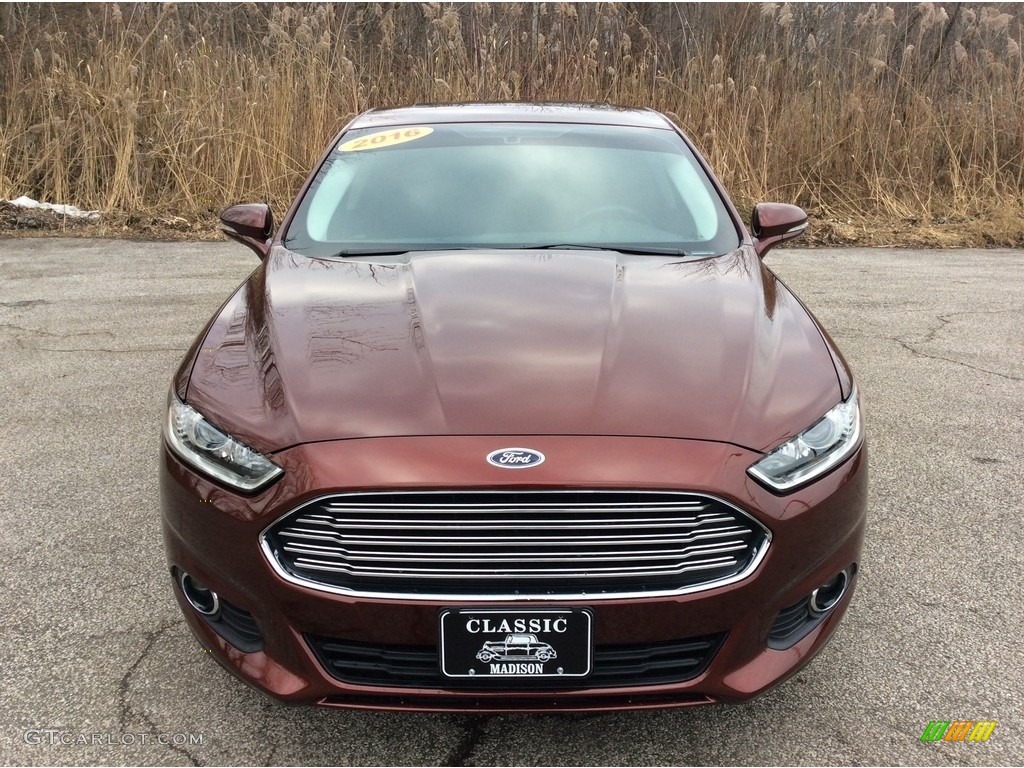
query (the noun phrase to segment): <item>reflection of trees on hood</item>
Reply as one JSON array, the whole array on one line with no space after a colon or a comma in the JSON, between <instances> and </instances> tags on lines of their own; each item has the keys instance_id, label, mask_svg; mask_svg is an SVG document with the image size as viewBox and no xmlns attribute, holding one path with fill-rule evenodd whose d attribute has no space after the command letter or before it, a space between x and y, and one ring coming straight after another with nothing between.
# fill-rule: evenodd
<instances>
[{"instance_id":1,"label":"reflection of trees on hood","mask_svg":"<svg viewBox=\"0 0 1024 768\"><path fill-rule=\"evenodd\" d=\"M722 256L698 260L675 262L665 267L684 275L695 275L703 282L711 282L724 276L732 274L748 277L752 276L756 270L764 299L764 309L768 318L773 319L780 302L785 301L785 293L778 290L778 278L761 260L751 256L743 248Z\"/></svg>"},{"instance_id":2,"label":"reflection of trees on hood","mask_svg":"<svg viewBox=\"0 0 1024 768\"><path fill-rule=\"evenodd\" d=\"M268 327L268 320L273 317L270 297L266 289L266 267L257 269L246 283L246 305L248 309L245 338L249 358L254 365L258 382L264 393L265 402L274 412L284 407L284 394L282 380L276 365L272 346L271 331Z\"/></svg>"}]
</instances>

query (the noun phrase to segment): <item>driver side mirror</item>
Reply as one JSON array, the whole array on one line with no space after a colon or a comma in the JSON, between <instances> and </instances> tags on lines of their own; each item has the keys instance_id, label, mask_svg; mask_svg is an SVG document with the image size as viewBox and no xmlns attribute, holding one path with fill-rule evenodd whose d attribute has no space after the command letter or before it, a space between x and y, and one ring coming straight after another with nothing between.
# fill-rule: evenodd
<instances>
[{"instance_id":1,"label":"driver side mirror","mask_svg":"<svg viewBox=\"0 0 1024 768\"><path fill-rule=\"evenodd\" d=\"M755 206L751 220L751 231L754 238L754 247L759 257L763 259L766 253L775 246L785 241L793 239L803 234L808 225L808 217L804 210L794 205L778 203L760 203Z\"/></svg>"},{"instance_id":2,"label":"driver side mirror","mask_svg":"<svg viewBox=\"0 0 1024 768\"><path fill-rule=\"evenodd\" d=\"M224 234L252 249L262 261L269 254L273 231L273 215L268 205L260 203L258 204L242 204L229 207L220 214L219 228Z\"/></svg>"}]
</instances>

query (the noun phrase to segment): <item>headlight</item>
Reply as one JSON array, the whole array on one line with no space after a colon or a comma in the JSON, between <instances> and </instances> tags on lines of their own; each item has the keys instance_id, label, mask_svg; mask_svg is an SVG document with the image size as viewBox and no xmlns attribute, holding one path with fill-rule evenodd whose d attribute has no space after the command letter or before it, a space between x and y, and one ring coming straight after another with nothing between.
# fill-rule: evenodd
<instances>
[{"instance_id":1,"label":"headlight","mask_svg":"<svg viewBox=\"0 0 1024 768\"><path fill-rule=\"evenodd\" d=\"M194 409L180 401L172 394L170 398L165 434L168 444L180 458L202 472L240 491L252 492L268 484L283 473L282 469L265 457L216 428Z\"/></svg>"},{"instance_id":2,"label":"headlight","mask_svg":"<svg viewBox=\"0 0 1024 768\"><path fill-rule=\"evenodd\" d=\"M775 491L788 491L812 481L830 470L851 455L860 443L861 433L861 422L857 392L855 387L847 400L839 403L822 418L806 430L767 454L747 470L750 475Z\"/></svg>"}]
</instances>

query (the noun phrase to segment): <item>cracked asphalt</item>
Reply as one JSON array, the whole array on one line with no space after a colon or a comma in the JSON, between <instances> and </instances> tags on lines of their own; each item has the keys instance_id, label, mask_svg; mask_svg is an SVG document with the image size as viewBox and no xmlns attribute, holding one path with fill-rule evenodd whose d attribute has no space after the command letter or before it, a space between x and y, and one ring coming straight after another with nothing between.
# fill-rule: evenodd
<instances>
[{"instance_id":1,"label":"cracked asphalt","mask_svg":"<svg viewBox=\"0 0 1024 768\"><path fill-rule=\"evenodd\" d=\"M372 764L377 765L834 764L1013 765L1024 755L1024 668L1021 576L1024 540L1024 251L832 249L775 251L767 261L831 330L860 379L872 452L870 521L857 597L833 641L800 675L746 706L584 716L453 716L347 712L282 707L227 675L192 638L177 610L164 562L158 523L156 449L170 376L195 333L257 262L240 245L51 239L0 239L0 577L5 615L0 623L0 763L34 765ZM997 720L998 725L987 743L921 743L918 739L929 720Z\"/></svg>"}]
</instances>

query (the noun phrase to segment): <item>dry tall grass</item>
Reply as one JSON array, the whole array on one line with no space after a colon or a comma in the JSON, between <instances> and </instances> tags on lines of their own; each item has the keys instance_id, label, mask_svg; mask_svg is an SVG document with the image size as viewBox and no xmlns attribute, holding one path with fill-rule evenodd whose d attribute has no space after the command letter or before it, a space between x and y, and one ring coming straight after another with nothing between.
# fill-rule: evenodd
<instances>
[{"instance_id":1,"label":"dry tall grass","mask_svg":"<svg viewBox=\"0 0 1024 768\"><path fill-rule=\"evenodd\" d=\"M829 218L940 221L953 217L980 217L1009 227L994 240L1024 236L1020 215L1024 175L1024 79L1022 25L1013 5L836 5L547 4L139 5L70 6L20 3L0 8L0 198L20 195L108 210L202 213L242 200L267 199L280 214L326 141L354 114L370 107L422 102L511 99L593 101L654 107L674 116L702 148L742 208L760 200L791 201Z\"/></svg>"}]
</instances>

